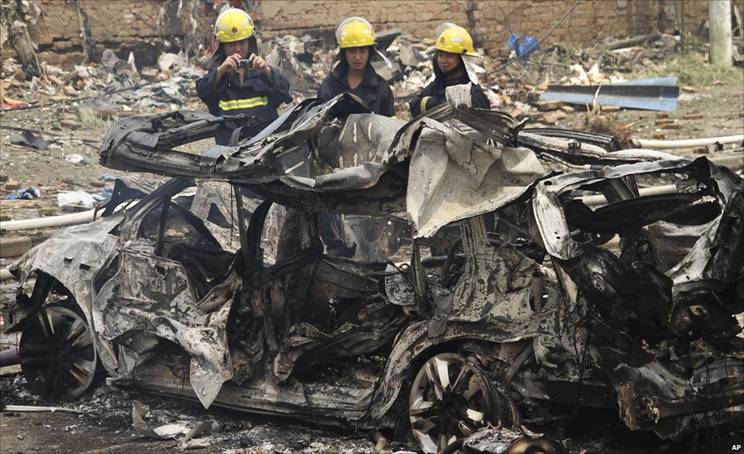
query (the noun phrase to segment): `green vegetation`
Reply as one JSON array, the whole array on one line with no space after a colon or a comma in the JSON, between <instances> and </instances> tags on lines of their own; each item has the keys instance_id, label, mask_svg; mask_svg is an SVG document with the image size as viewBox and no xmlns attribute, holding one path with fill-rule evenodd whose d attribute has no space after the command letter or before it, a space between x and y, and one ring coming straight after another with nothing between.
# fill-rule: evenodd
<instances>
[{"instance_id":1,"label":"green vegetation","mask_svg":"<svg viewBox=\"0 0 744 454\"><path fill-rule=\"evenodd\" d=\"M641 73L642 77L660 77L670 75L677 75L679 79L680 84L685 85L700 86L708 86L717 81L725 83L740 81L744 81L744 69L733 67L722 67L714 66L708 63L704 53L687 50L680 52L670 59L659 63L645 69Z\"/></svg>"},{"instance_id":2,"label":"green vegetation","mask_svg":"<svg viewBox=\"0 0 744 454\"><path fill-rule=\"evenodd\" d=\"M92 109L84 106L80 106L77 113L80 121L83 126L90 128L107 128L111 126L111 122L101 117L99 113Z\"/></svg>"}]
</instances>

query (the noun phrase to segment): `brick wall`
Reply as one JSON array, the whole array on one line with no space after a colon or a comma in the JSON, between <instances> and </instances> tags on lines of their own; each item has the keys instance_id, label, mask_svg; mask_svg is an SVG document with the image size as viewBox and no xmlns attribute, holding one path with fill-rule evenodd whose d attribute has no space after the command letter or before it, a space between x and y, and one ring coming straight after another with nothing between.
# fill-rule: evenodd
<instances>
[{"instance_id":1,"label":"brick wall","mask_svg":"<svg viewBox=\"0 0 744 454\"><path fill-rule=\"evenodd\" d=\"M559 41L578 43L589 43L604 37L618 37L651 32L654 12L649 7L652 2L643 0L603 0L590 2L579 2L575 9L560 25L556 27L544 42L546 44ZM510 32L529 34L540 37L565 13L574 2L566 0L544 0L528 2L499 1L479 3L477 14L478 24L475 31L480 43L490 53L503 46L504 41Z\"/></svg>"},{"instance_id":2,"label":"brick wall","mask_svg":"<svg viewBox=\"0 0 744 454\"><path fill-rule=\"evenodd\" d=\"M493 55L504 49L507 36L511 32L541 36L572 4L574 0L453 0L445 1L399 0L367 1L323 0L290 1L270 0L245 1L250 4L261 36L268 37L290 33L299 35L308 32L330 37L340 18L357 15L367 18L378 30L395 27L420 38L432 38L435 27L443 21L452 21L470 29L478 45ZM182 0L183 8L179 17L177 8L180 0L78 0L89 19L91 36L95 39L99 53L106 47L122 50L134 49L139 64L151 64L164 45L176 49L186 42L208 44L216 12L204 9L205 0ZM589 44L608 37L626 37L659 29L669 32L675 28L675 9L685 12L685 30L692 31L707 19L707 0L581 0L575 10L546 40L544 44L560 41ZM31 36L38 45L43 59L53 63L63 55L82 58L81 36L76 0L35 0L43 12L37 24L28 24ZM196 11L197 28L192 32L188 14L190 8ZM735 0L736 4L744 11L744 0ZM6 47L2 56L13 55Z\"/></svg>"},{"instance_id":3,"label":"brick wall","mask_svg":"<svg viewBox=\"0 0 744 454\"><path fill-rule=\"evenodd\" d=\"M264 37L278 34L332 31L340 18L355 15L365 17L378 29L397 27L420 38L433 38L433 31L441 22L451 21L470 29L478 46L484 48L488 54L495 54L504 48L509 32L542 36L573 4L574 0L482 0L437 1L395 0L359 2L339 1L307 1L291 2L275 0L255 0L256 12ZM675 27L675 7L685 14L685 30L692 31L707 19L708 0L580 0L573 12L556 28L543 43L548 44L560 41L578 44L590 44L609 37L619 38L656 31L673 32ZM734 0L740 7L744 12L744 0Z\"/></svg>"},{"instance_id":4,"label":"brick wall","mask_svg":"<svg viewBox=\"0 0 744 454\"><path fill-rule=\"evenodd\" d=\"M468 26L468 6L476 2L465 0L438 1L404 0L362 1L300 1L292 2L272 0L257 0L256 9L260 16L258 17L264 36L270 36L275 34L315 32L319 29L333 30L341 18L352 16L360 16L369 20L377 30L396 27L419 38L432 38L433 30L445 20Z\"/></svg>"},{"instance_id":5,"label":"brick wall","mask_svg":"<svg viewBox=\"0 0 744 454\"><path fill-rule=\"evenodd\" d=\"M28 24L30 36L38 47L41 59L53 63L81 61L84 57L82 53L82 36L77 4L87 17L90 34L95 42L98 55L106 48L113 48L121 51L134 50L138 63L152 65L163 47L177 48L188 40L198 42L208 40L214 18L203 14L196 15L198 25L196 33L191 33L191 26L188 19L188 7L199 5L199 0L184 0L185 7L178 13L178 1L152 0L34 0L43 13L35 24ZM3 56L12 55L12 50L3 49Z\"/></svg>"},{"instance_id":6,"label":"brick wall","mask_svg":"<svg viewBox=\"0 0 744 454\"><path fill-rule=\"evenodd\" d=\"M659 31L672 33L675 28L675 4L685 16L685 30L689 32L694 30L707 20L708 4L707 0L585 0L579 2L575 9L550 33L543 43L548 45L557 42L569 42L579 44L590 44L609 38L619 38ZM476 25L474 32L479 44L491 55L504 48L504 43L510 32L522 34L531 34L539 38L553 26L573 4L573 0L540 0L524 1L493 0L485 2L476 2L476 9L473 14Z\"/></svg>"}]
</instances>

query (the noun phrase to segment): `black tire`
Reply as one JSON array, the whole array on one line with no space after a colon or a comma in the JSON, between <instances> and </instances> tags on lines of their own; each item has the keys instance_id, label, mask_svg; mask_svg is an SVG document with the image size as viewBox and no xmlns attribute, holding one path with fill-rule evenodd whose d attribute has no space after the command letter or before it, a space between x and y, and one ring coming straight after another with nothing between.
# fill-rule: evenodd
<instances>
[{"instance_id":1,"label":"black tire","mask_svg":"<svg viewBox=\"0 0 744 454\"><path fill-rule=\"evenodd\" d=\"M89 389L95 377L98 363L98 359L92 332L85 317L71 296L60 294L51 289L45 297L45 304L25 321L19 345L21 369L23 374L32 390L45 399L68 401L76 399Z\"/></svg>"}]
</instances>

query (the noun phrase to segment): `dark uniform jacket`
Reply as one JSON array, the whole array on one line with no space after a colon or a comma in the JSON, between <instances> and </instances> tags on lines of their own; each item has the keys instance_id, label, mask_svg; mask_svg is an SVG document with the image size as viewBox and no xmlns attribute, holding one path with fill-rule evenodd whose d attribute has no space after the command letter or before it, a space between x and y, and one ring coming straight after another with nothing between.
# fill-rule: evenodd
<instances>
[{"instance_id":1,"label":"dark uniform jacket","mask_svg":"<svg viewBox=\"0 0 744 454\"><path fill-rule=\"evenodd\" d=\"M348 66L345 61L341 61L327 77L323 81L316 96L324 102L344 92L349 92L359 96L372 111L377 114L387 116L394 116L395 112L393 95L389 85L381 76L376 73L369 63L362 81L354 90L350 88L347 80Z\"/></svg>"},{"instance_id":2,"label":"dark uniform jacket","mask_svg":"<svg viewBox=\"0 0 744 454\"><path fill-rule=\"evenodd\" d=\"M241 131L241 135L250 136L254 135L278 117L277 108L283 103L289 103L292 99L289 92L289 83L285 76L276 68L272 67L272 75L270 79L261 73L251 71L252 76L245 78L241 84L239 75L235 73L224 75L215 88L216 67L213 67L208 73L196 82L197 91L200 98L207 106L211 115L222 116L248 114L256 118L260 125L247 128L247 131ZM243 126L246 122L228 121L224 125L217 129L215 136L216 143L220 145L228 145L233 131L238 127Z\"/></svg>"},{"instance_id":3,"label":"dark uniform jacket","mask_svg":"<svg viewBox=\"0 0 744 454\"><path fill-rule=\"evenodd\" d=\"M433 64L435 79L430 84L425 87L421 93L412 100L409 104L411 114L414 118L427 110L446 101L445 91L448 86L471 83L471 82L462 64L460 68L462 72L461 76L455 80L449 81L439 68L435 57ZM489 109L490 107L490 102L479 85L473 84L471 90L472 107Z\"/></svg>"}]
</instances>

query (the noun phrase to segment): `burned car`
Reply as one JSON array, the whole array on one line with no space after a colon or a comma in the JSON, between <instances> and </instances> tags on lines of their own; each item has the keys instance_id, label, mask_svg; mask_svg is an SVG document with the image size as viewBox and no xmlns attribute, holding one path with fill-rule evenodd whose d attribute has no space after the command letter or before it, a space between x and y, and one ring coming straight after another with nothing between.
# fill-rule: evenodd
<instances>
[{"instance_id":1,"label":"burned car","mask_svg":"<svg viewBox=\"0 0 744 454\"><path fill-rule=\"evenodd\" d=\"M97 363L106 371L108 383L250 412L276 414L362 428L407 427L424 452L437 452L491 424L511 428L543 426L570 415L576 406L615 409L625 426L675 440L701 428L741 425L744 420L744 353L735 314L744 311L744 180L702 158L692 161L648 150L619 150L611 137L565 130L529 130L505 113L475 110L460 102L464 94L450 88L449 102L410 122L373 115L353 96L345 93L323 105L310 99L289 110L259 135L231 146L213 146L196 155L181 146L212 135L220 119L198 113L169 113L119 120L110 130L101 151L101 162L110 167L165 175L174 178L150 194L121 185L100 220L67 229L29 252L12 269L19 282L18 301L8 316L10 330L21 330L21 366L32 388L51 398L74 399L92 383ZM410 225L410 236L393 243L380 230L360 228L350 239L376 253L350 258L331 255L319 231L325 215L354 216L359 227L366 220L398 216ZM218 223L205 209L198 215L178 198L197 181L222 182L231 197ZM229 231L234 221L238 242L232 250L214 232ZM260 197L260 203L247 207L245 194Z\"/></svg>"}]
</instances>

